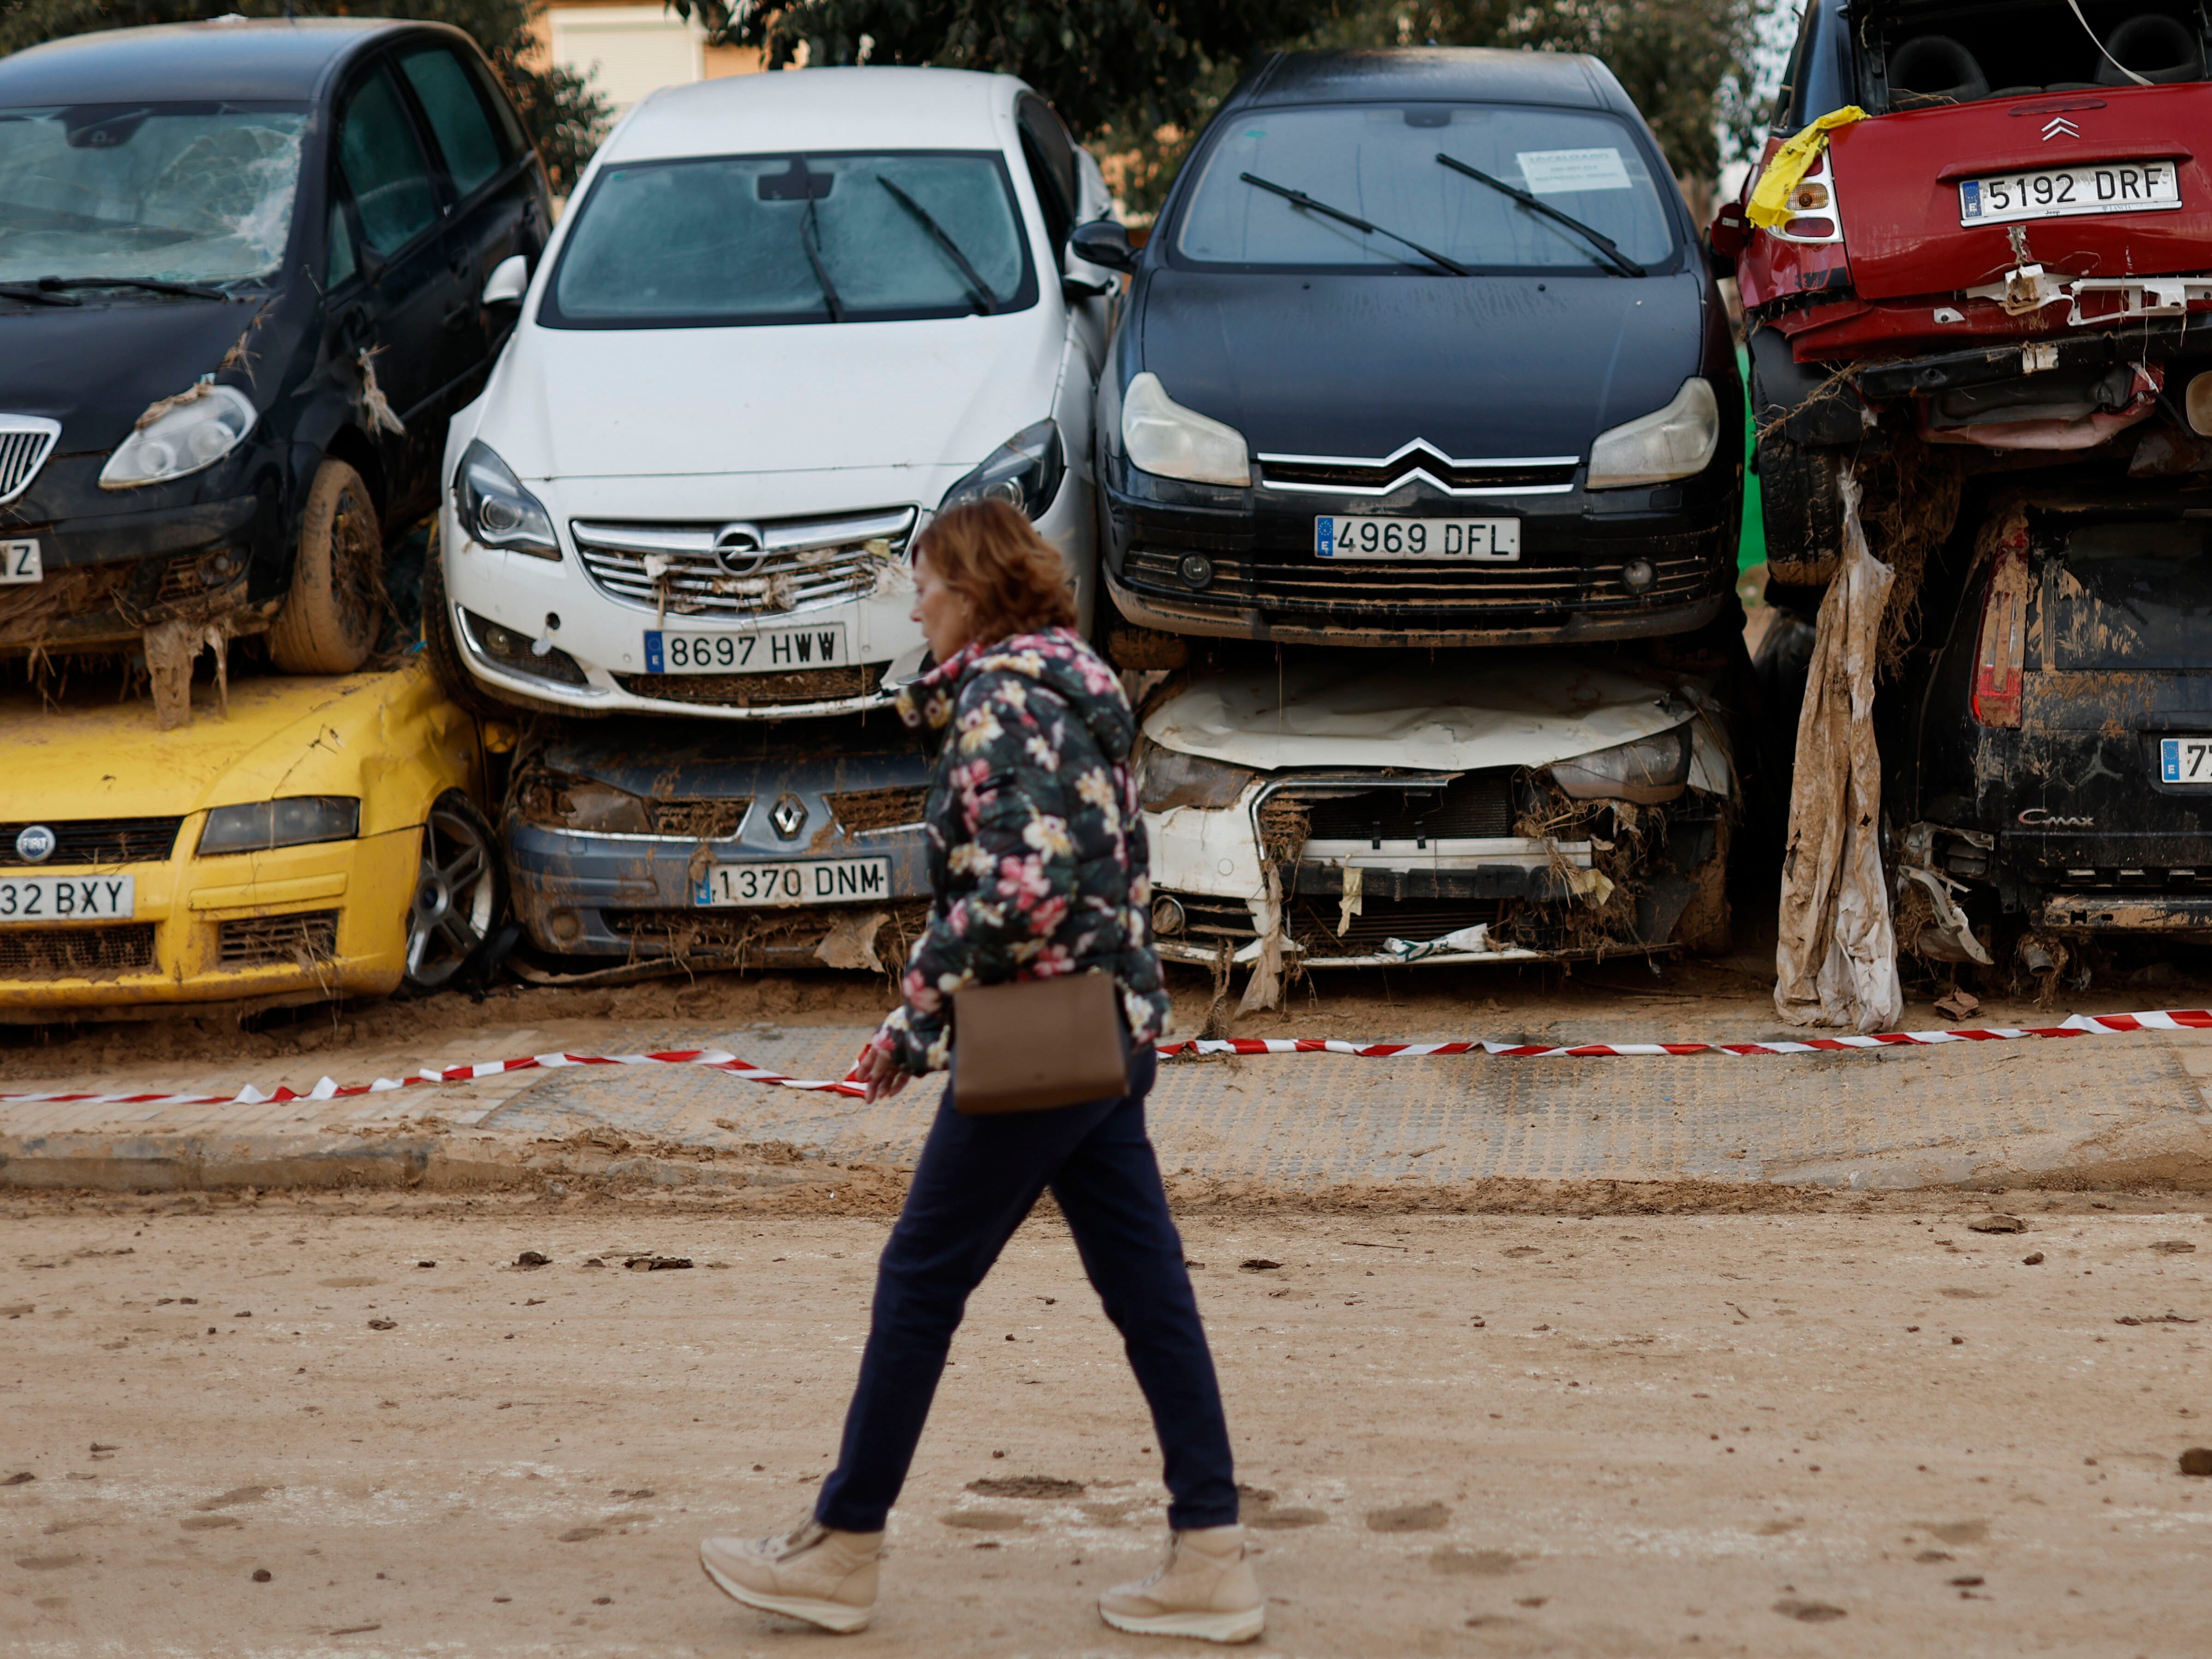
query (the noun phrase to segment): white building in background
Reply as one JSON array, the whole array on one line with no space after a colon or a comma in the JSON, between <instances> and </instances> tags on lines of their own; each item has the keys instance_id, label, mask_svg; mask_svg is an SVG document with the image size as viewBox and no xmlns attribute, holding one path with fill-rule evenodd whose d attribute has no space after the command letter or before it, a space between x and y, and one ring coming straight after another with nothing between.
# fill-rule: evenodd
<instances>
[{"instance_id":1,"label":"white building in background","mask_svg":"<svg viewBox=\"0 0 2212 1659\"><path fill-rule=\"evenodd\" d=\"M659 88L758 70L761 53L750 49L708 46L698 21L677 15L659 0L545 0L537 16L537 32L550 61L579 75L606 99L617 118Z\"/></svg>"}]
</instances>

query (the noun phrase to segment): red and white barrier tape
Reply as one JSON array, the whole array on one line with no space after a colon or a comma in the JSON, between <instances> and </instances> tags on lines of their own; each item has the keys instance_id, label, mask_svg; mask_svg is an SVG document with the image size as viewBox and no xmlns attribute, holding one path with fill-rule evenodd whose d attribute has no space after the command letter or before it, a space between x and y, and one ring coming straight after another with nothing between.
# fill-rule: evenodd
<instances>
[{"instance_id":1,"label":"red and white barrier tape","mask_svg":"<svg viewBox=\"0 0 2212 1659\"><path fill-rule=\"evenodd\" d=\"M1160 1043L1159 1056L1327 1053L1370 1059L1481 1054L1516 1059L1674 1056L1711 1053L1738 1056L1783 1055L2165 1030L2212 1030L2212 1010L2172 1010L2099 1016L2075 1015L2054 1026L1999 1027L1831 1036L1771 1042L1595 1043L1558 1047L1479 1040L1418 1043L1358 1043L1335 1039L1186 1039ZM0 1107L31 1103L167 1106L275 1103L346 1099L423 1086L468 1082L521 1071L581 1066L687 1065L702 1066L763 1085L860 1097L864 1090L851 1079L799 1079L757 1066L721 1050L683 1050L622 1055L581 1055L557 1053L420 1071L407 1078L343 1086L326 1077L306 1092L282 1086L266 1094L249 1085L233 1096L167 1094L0 1093Z\"/></svg>"}]
</instances>

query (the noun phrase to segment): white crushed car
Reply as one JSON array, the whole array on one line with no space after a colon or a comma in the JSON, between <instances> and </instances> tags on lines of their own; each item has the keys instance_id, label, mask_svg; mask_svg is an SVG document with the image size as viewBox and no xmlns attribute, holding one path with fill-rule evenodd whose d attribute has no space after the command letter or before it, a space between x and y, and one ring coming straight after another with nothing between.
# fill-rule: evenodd
<instances>
[{"instance_id":1,"label":"white crushed car","mask_svg":"<svg viewBox=\"0 0 2212 1659\"><path fill-rule=\"evenodd\" d=\"M1445 653L1393 663L1321 654L1206 672L1167 683L1146 704L1138 763L1153 872L1153 927L1164 957L1227 971L1232 963L1254 966L1247 1006L1273 1003L1285 969L1554 960L1671 948L1726 948L1725 856L1739 793L1722 710L1709 684L1619 659L1556 651Z\"/></svg>"},{"instance_id":2,"label":"white crushed car","mask_svg":"<svg viewBox=\"0 0 2212 1659\"><path fill-rule=\"evenodd\" d=\"M1067 557L1087 622L1095 556L1089 411L1105 340L1109 273L1069 258L1068 233L1110 204L1097 166L1039 96L1012 76L884 67L762 74L665 89L639 104L598 151L537 270L514 261L492 275L487 301L521 303L521 319L483 396L453 421L427 641L433 661L457 697L567 711L678 713L733 719L832 714L881 703L886 668L921 659L908 559L915 533L942 505L989 495L1019 505Z\"/></svg>"}]
</instances>

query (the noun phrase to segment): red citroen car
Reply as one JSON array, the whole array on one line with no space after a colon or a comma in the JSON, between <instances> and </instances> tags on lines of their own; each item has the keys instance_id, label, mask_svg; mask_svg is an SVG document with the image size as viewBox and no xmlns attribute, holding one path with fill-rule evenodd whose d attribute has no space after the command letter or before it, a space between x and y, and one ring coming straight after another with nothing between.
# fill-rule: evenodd
<instances>
[{"instance_id":1,"label":"red citroen car","mask_svg":"<svg viewBox=\"0 0 2212 1659\"><path fill-rule=\"evenodd\" d=\"M1768 546L1776 574L1812 570L1838 545L1838 469L1905 445L1951 446L1970 471L2069 462L2142 477L2211 471L2212 325L2212 25L2200 0L1809 0L1762 163L1712 228L1715 253L1733 258L1748 321ZM1788 187L1755 223L1763 174ZM1790 143L1817 125L1827 127L1825 144ZM1806 147L1814 151L1800 178L1793 163Z\"/></svg>"}]
</instances>

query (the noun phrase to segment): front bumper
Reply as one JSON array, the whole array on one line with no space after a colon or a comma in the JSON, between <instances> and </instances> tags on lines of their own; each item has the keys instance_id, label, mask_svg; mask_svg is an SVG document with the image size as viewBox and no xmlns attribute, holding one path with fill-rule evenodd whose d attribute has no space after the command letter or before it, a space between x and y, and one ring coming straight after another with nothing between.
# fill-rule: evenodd
<instances>
[{"instance_id":1,"label":"front bumper","mask_svg":"<svg viewBox=\"0 0 2212 1659\"><path fill-rule=\"evenodd\" d=\"M2035 927L2057 933L2132 933L2187 938L2212 938L2212 896L2197 894L2145 893L2063 893L2047 896L2033 916Z\"/></svg>"},{"instance_id":2,"label":"front bumper","mask_svg":"<svg viewBox=\"0 0 2212 1659\"><path fill-rule=\"evenodd\" d=\"M1586 490L1578 465L1566 482L1516 493L1455 497L1416 480L1380 497L1181 484L1142 475L1110 456L1105 464L1105 586L1116 611L1131 623L1174 633L1294 643L1394 647L1573 643L1690 633L1722 613L1732 599L1740 471L1725 447L1705 472L1674 484L1638 489ZM1522 554L1512 564L1323 563L1313 553L1316 515L1368 514L1519 520ZM1210 579L1200 587L1184 580L1181 566L1193 554L1211 564ZM1649 585L1632 590L1626 577L1638 561L1651 566Z\"/></svg>"},{"instance_id":3,"label":"front bumper","mask_svg":"<svg viewBox=\"0 0 2212 1659\"><path fill-rule=\"evenodd\" d=\"M204 817L186 817L168 860L106 868L40 868L39 875L131 875L136 884L135 914L130 921L58 927L0 925L0 1023L40 1023L63 1018L125 1018L210 1002L307 1002L392 993L404 974L408 908L419 871L421 830L412 828L336 842L199 860L191 854Z\"/></svg>"},{"instance_id":4,"label":"front bumper","mask_svg":"<svg viewBox=\"0 0 2212 1659\"><path fill-rule=\"evenodd\" d=\"M597 833L546 826L510 813L504 830L514 914L538 950L557 955L627 959L669 958L739 966L895 968L921 926L931 900L926 836L920 825L848 835L831 828L801 843L777 843L765 823L769 803L756 801L736 836L703 840L696 836ZM712 866L868 857L889 860L887 890L836 903L738 908L702 905L697 895ZM830 824L827 811L816 807L809 821Z\"/></svg>"}]
</instances>

